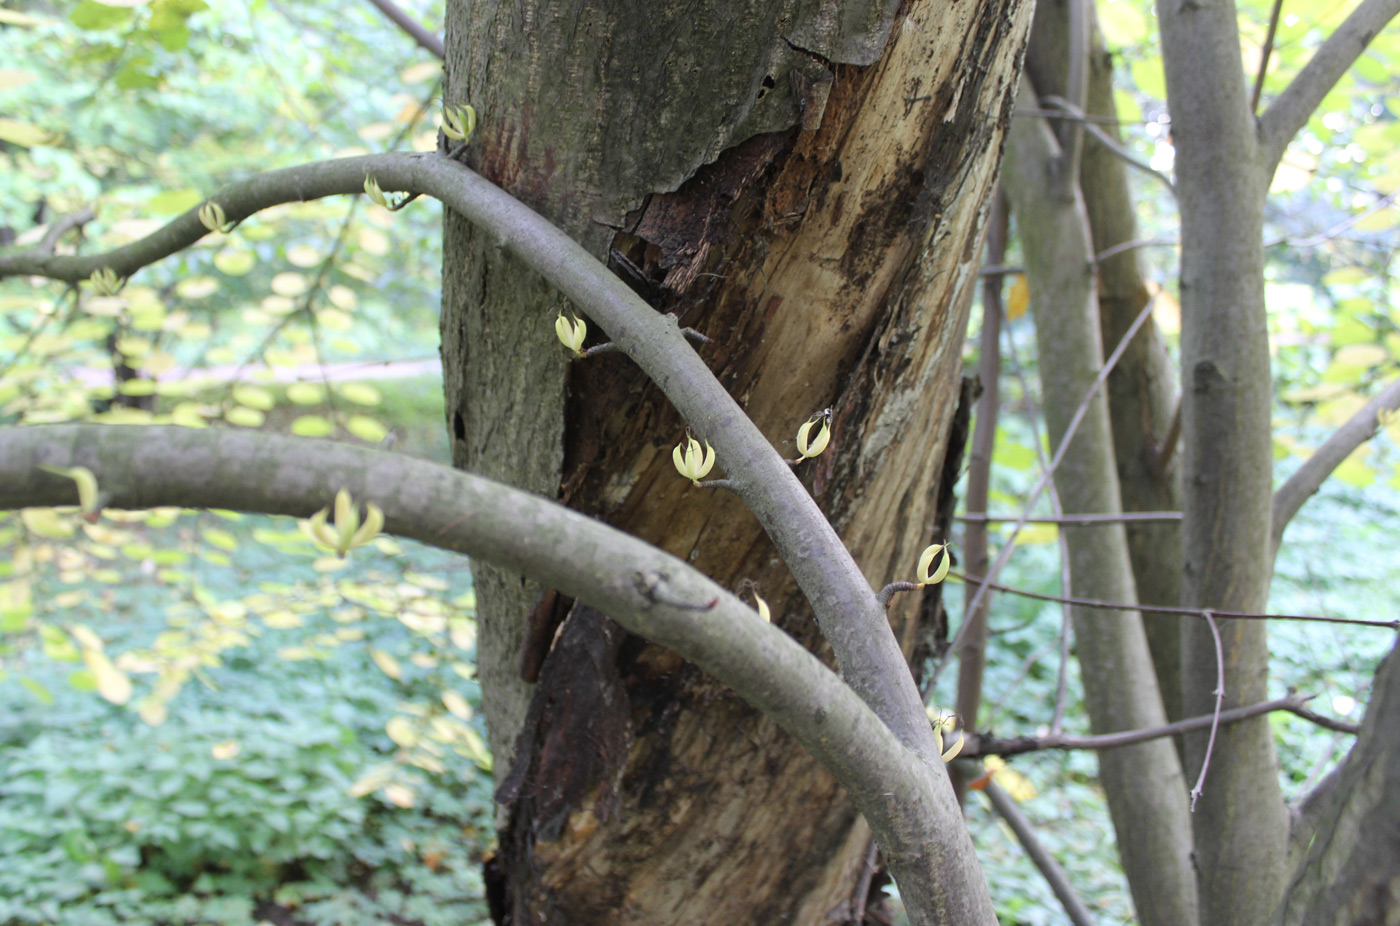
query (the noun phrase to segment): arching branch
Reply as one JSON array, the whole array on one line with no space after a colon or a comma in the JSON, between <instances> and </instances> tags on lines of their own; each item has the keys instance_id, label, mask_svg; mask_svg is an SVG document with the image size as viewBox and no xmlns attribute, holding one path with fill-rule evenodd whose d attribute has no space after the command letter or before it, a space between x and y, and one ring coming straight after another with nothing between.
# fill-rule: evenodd
<instances>
[{"instance_id":1,"label":"arching branch","mask_svg":"<svg viewBox=\"0 0 1400 926\"><path fill-rule=\"evenodd\" d=\"M549 501L471 474L396 454L326 441L239 430L138 426L63 425L0 428L0 509L77 503L75 481L39 467L84 467L95 474L103 506L136 509L157 506L208 507L305 517L328 504L341 487L359 501L373 501L385 511L385 531L515 569L603 611L625 628L669 648L709 672L786 729L842 783L871 824L907 891L932 890L946 871L937 862L949 847L947 823L927 810L943 772L904 747L839 678L799 644L724 589L682 561L620 531Z\"/></svg>"},{"instance_id":2,"label":"arching branch","mask_svg":"<svg viewBox=\"0 0 1400 926\"><path fill-rule=\"evenodd\" d=\"M934 763L938 755L918 691L874 591L809 493L757 427L752 423L687 342L674 317L660 315L571 238L529 208L455 160L433 153L393 153L319 162L267 173L225 187L213 196L230 223L279 204L362 192L367 175L384 191L432 196L476 225L537 272L601 326L608 337L656 382L695 432L714 447L734 490L764 527L812 605L821 630L835 652L845 680L905 744ZM191 244L209 233L193 208L144 239L102 255L56 258L32 253L0 257L0 277L27 273L75 282L105 267L124 277Z\"/></svg>"}]
</instances>

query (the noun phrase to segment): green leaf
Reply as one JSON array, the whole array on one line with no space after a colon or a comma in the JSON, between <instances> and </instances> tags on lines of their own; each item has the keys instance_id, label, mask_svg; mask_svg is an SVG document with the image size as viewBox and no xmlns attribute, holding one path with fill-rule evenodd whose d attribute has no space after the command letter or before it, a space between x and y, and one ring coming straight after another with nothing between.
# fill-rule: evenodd
<instances>
[{"instance_id":1,"label":"green leaf","mask_svg":"<svg viewBox=\"0 0 1400 926\"><path fill-rule=\"evenodd\" d=\"M262 411L270 410L275 407L276 402L275 397L271 391L263 387L247 384L234 387L233 396L236 401L245 406Z\"/></svg>"},{"instance_id":2,"label":"green leaf","mask_svg":"<svg viewBox=\"0 0 1400 926\"><path fill-rule=\"evenodd\" d=\"M345 422L346 429L353 435L367 442L376 443L384 439L389 430L378 420L364 415L352 415Z\"/></svg>"},{"instance_id":3,"label":"green leaf","mask_svg":"<svg viewBox=\"0 0 1400 926\"><path fill-rule=\"evenodd\" d=\"M182 213L199 204L203 198L196 190L190 189L164 191L151 197L146 204L147 209L152 212L165 215Z\"/></svg>"},{"instance_id":4,"label":"green leaf","mask_svg":"<svg viewBox=\"0 0 1400 926\"><path fill-rule=\"evenodd\" d=\"M306 415L293 420L290 429L292 433L299 436L314 437L327 437L335 432L335 424L323 416L317 415Z\"/></svg>"},{"instance_id":5,"label":"green leaf","mask_svg":"<svg viewBox=\"0 0 1400 926\"><path fill-rule=\"evenodd\" d=\"M346 382L336 386L336 391L347 400L360 405L371 406L378 405L381 401L381 396L378 390L367 383L357 382Z\"/></svg>"},{"instance_id":6,"label":"green leaf","mask_svg":"<svg viewBox=\"0 0 1400 926\"><path fill-rule=\"evenodd\" d=\"M84 669L78 669L70 673L68 677L69 684L74 690L85 693L97 691L97 680L91 671Z\"/></svg>"},{"instance_id":7,"label":"green leaf","mask_svg":"<svg viewBox=\"0 0 1400 926\"><path fill-rule=\"evenodd\" d=\"M54 702L54 697L47 687L32 678L22 677L19 680L22 685L41 702L47 705L52 705Z\"/></svg>"},{"instance_id":8,"label":"green leaf","mask_svg":"<svg viewBox=\"0 0 1400 926\"><path fill-rule=\"evenodd\" d=\"M82 0L70 15L69 20L80 29L89 30L100 30L109 29L129 23L133 17L133 12L129 9L107 5L90 0Z\"/></svg>"}]
</instances>

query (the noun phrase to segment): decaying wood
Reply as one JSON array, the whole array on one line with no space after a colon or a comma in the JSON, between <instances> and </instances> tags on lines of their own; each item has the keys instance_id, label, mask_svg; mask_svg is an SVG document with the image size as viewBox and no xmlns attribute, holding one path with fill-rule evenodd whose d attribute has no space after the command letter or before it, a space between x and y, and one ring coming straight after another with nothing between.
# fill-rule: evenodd
<instances>
[{"instance_id":1,"label":"decaying wood","mask_svg":"<svg viewBox=\"0 0 1400 926\"><path fill-rule=\"evenodd\" d=\"M457 10L472 58L449 63L449 98L486 102L478 158L482 170L584 240L647 300L713 339L699 353L786 456L808 415L833 408L831 449L798 469L876 586L907 576L933 533L938 484L958 389L961 350L989 188L1009 113L1026 9L1001 5L912 3L892 30L893 9L863 18L886 30L858 40L815 15L802 42L778 27L781 10L748 10L727 29L749 30L743 41L711 31L707 12L698 32L673 34L660 83L682 62L697 69L685 94L644 85L653 49L621 44L656 39L595 9L578 19L593 45L538 47L554 5L536 3L522 14ZM516 673L521 621L542 594L500 575L481 584L482 658L504 660L513 690L487 706L509 809L498 867L512 921L640 923L828 922L848 910L870 835L832 780L771 723L667 650L612 637L605 618L570 616L549 653L534 695ZM465 235L450 252L444 320L449 416L461 415L456 462L537 487L681 556L729 587L753 580L772 607L775 622L819 652L824 648L810 613L755 519L723 491L697 489L675 472L669 455L685 433L676 412L621 354L565 364L551 329L559 301L533 289L484 242ZM906 655L920 645L917 595L890 610ZM598 74L589 56L610 40L616 57ZM520 64L505 92L493 82L507 60ZM580 89L596 84L602 96L580 108ZM511 384L504 400L482 395L501 380ZM512 764L510 733L525 728ZM745 42L749 73L733 58ZM627 723L613 710L625 691ZM554 106L574 106L570 125ZM565 421L556 441L548 419Z\"/></svg>"}]
</instances>

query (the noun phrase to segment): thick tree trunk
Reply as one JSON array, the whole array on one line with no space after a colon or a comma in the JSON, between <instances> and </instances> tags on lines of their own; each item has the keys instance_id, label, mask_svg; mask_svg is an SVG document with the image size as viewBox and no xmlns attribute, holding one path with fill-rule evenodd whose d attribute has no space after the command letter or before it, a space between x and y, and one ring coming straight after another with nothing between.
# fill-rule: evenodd
<instances>
[{"instance_id":1,"label":"thick tree trunk","mask_svg":"<svg viewBox=\"0 0 1400 926\"><path fill-rule=\"evenodd\" d=\"M1400 652L1395 647L1377 672L1371 699L1359 738L1344 764L1322 810L1304 860L1274 921L1275 926L1376 926L1395 923L1400 910L1400 738L1395 735L1395 718L1400 716Z\"/></svg>"},{"instance_id":2,"label":"thick tree trunk","mask_svg":"<svg viewBox=\"0 0 1400 926\"><path fill-rule=\"evenodd\" d=\"M449 4L447 99L473 103L483 114L472 156L481 170L609 260L649 301L714 339L700 353L785 455L809 414L833 408L833 446L799 470L875 585L910 576L920 549L932 540L935 494L956 397L960 355L983 220L1012 98L1028 9L998 4L844 4L732 2L637 7L532 1L521 4ZM480 664L504 810L497 873L497 918L514 923L821 923L848 917L870 836L830 777L767 720L671 653L628 637L602 615L575 607L556 637L553 623L569 609L512 576L479 572ZM604 354L568 365L552 331L559 300L458 222L448 219L443 324L447 406L456 463L564 500L688 559L722 583L757 582L779 625L818 650L823 646L807 608L755 519L724 491L695 489L674 471L669 451L684 435L676 412L622 355ZM890 612L906 654L922 655L937 615L908 594ZM522 642L539 686L519 678Z\"/></svg>"}]
</instances>

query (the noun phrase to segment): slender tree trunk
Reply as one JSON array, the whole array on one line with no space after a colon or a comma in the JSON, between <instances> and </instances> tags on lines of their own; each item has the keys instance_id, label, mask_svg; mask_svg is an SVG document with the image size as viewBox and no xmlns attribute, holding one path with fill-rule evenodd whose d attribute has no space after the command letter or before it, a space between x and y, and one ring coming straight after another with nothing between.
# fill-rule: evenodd
<instances>
[{"instance_id":1,"label":"slender tree trunk","mask_svg":"<svg viewBox=\"0 0 1400 926\"><path fill-rule=\"evenodd\" d=\"M1266 603L1271 570L1270 529L1272 482L1271 410L1272 388L1263 288L1263 206L1269 180L1248 100L1234 5L1228 0L1183 3L1165 0L1158 5L1174 140L1181 221L1182 369L1182 466L1187 474L1183 496L1183 604L1194 607L1261 612ZM1217 735L1202 796L1193 815L1202 920L1216 925L1264 923L1282 896L1287 848L1287 816L1281 793L1273 735L1266 717L1224 727ZM1219 622L1222 668L1210 626L1203 619L1185 625L1182 652L1183 711L1187 715L1207 713L1215 706L1218 672L1223 672L1225 708L1266 700L1268 664L1267 627L1263 621ZM1187 736L1188 774L1194 776L1205 761L1208 734Z\"/></svg>"},{"instance_id":2,"label":"slender tree trunk","mask_svg":"<svg viewBox=\"0 0 1400 926\"><path fill-rule=\"evenodd\" d=\"M1064 177L1061 150L1043 119L1017 118L1010 133L1004 182L1021 237L1032 292L1045 414L1052 447L1064 441L1072 418L1103 365L1089 230L1076 177ZM1157 740L1099 754L1100 773L1139 918L1145 923L1180 926L1197 922L1190 860L1191 840L1181 768L1170 740ZM1071 613L1091 724L1096 734L1159 725L1166 722L1141 619L1136 612L1114 613L1075 607ZM1120 503L1106 399L1101 391L1093 399L1054 477L1065 513L1115 513ZM1123 524L1065 527L1073 596L1133 602L1136 594ZM1038 102L1027 78L1021 86L1020 109L1034 109Z\"/></svg>"},{"instance_id":3,"label":"slender tree trunk","mask_svg":"<svg viewBox=\"0 0 1400 926\"><path fill-rule=\"evenodd\" d=\"M1180 510L1180 469L1171 432L1179 401L1173 362L1156 322L1150 320L1138 332L1108 378L1108 403L1123 511ZM1125 163L1094 138L1086 137L1080 164L1080 186L1096 255L1138 238L1134 200ZM1181 595L1180 526L1171 522L1131 522L1126 529L1139 603L1177 605ZM1129 248L1097 261L1097 294L1105 354L1117 345L1149 301L1138 248ZM1026 67L1040 93L1066 97L1067 62L1071 51L1066 1L1039 3L1027 52ZM1143 615L1167 719L1180 720L1180 618ZM1096 20L1090 29L1088 81L1084 108L1089 114L1117 119L1113 92L1112 56L1104 49ZM1115 140L1121 140L1116 122L1096 126Z\"/></svg>"},{"instance_id":4,"label":"slender tree trunk","mask_svg":"<svg viewBox=\"0 0 1400 926\"><path fill-rule=\"evenodd\" d=\"M956 398L960 355L980 241L1029 9L995 4L844 4L839 18L816 2L617 6L534 1L521 4L449 4L447 98L476 105L483 116L471 154L482 171L584 241L653 304L714 339L700 353L785 455L807 416L831 407L834 437L826 454L800 468L874 584L907 577L931 536L938 477ZM849 916L870 836L832 780L771 723L669 652L628 637L602 615L553 600L509 575L482 573L479 590L481 672L503 800L501 847L493 873L498 921L568 923L823 923ZM559 300L454 219L448 219L443 324L448 414L456 463L563 499L690 560L721 583L757 582L779 626L821 651L811 614L754 518L728 493L694 488L675 472L669 457L684 433L676 413L621 354L567 363L552 331ZM907 655L925 652L938 614L907 594L890 611ZM522 645L538 686L519 678Z\"/></svg>"}]
</instances>

